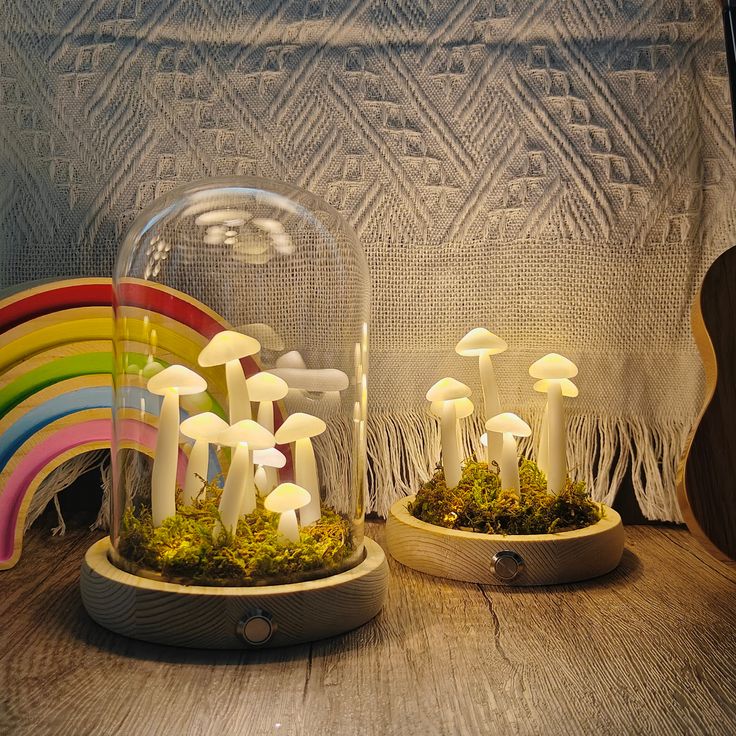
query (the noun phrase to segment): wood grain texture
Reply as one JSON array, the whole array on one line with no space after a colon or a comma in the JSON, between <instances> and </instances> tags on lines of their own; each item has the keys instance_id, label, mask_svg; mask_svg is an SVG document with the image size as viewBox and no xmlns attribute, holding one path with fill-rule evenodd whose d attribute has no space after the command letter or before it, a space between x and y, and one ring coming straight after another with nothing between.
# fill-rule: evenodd
<instances>
[{"instance_id":1,"label":"wood grain texture","mask_svg":"<svg viewBox=\"0 0 736 736\"><path fill-rule=\"evenodd\" d=\"M91 547L86 554L81 573L81 594L86 610L97 623L111 630L134 638L163 644L212 649L254 649L237 634L238 623L248 612L263 611L271 617L276 627L266 647L276 647L312 641L346 632L364 624L378 613L384 602L388 577L388 567L382 548L366 537L366 558L354 568L327 578L287 585L221 588L182 585L143 578L123 571L112 565L108 559L110 548L109 538L104 538Z\"/></svg>"},{"instance_id":2,"label":"wood grain texture","mask_svg":"<svg viewBox=\"0 0 736 736\"><path fill-rule=\"evenodd\" d=\"M686 530L666 527L627 527L627 548L620 566L611 574L590 582L539 589L490 587L433 578L390 561L391 573L387 603L377 618L349 634L316 643L269 651L211 652L147 644L110 633L92 622L83 611L78 585L79 564L94 537L84 529L56 539L32 529L21 564L2 576L0 647L0 733L12 736L131 736L313 735L450 736L481 734L564 735L701 734L731 736L736 729L736 613L729 604L736 592L736 571L707 556ZM370 536L383 542L382 525L369 525Z\"/></svg>"},{"instance_id":3,"label":"wood grain texture","mask_svg":"<svg viewBox=\"0 0 736 736\"><path fill-rule=\"evenodd\" d=\"M493 535L447 529L421 521L410 514L407 508L414 496L397 501L392 507L387 522L386 534L389 553L402 564L425 573L455 580L485 584L522 586L546 585L573 582L589 579L610 572L620 561L624 547L624 531L620 516L613 510L606 507L606 515L595 525L579 530L554 534L526 535ZM496 553L510 550L520 555L524 562L524 570L510 582L504 582L492 570L492 559Z\"/></svg>"},{"instance_id":4,"label":"wood grain texture","mask_svg":"<svg viewBox=\"0 0 736 736\"><path fill-rule=\"evenodd\" d=\"M713 555L724 561L736 561L736 251L735 247L720 255L708 270L692 308L692 329L706 373L706 398L702 409L687 443L677 480L677 494L680 507L689 528Z\"/></svg>"}]
</instances>

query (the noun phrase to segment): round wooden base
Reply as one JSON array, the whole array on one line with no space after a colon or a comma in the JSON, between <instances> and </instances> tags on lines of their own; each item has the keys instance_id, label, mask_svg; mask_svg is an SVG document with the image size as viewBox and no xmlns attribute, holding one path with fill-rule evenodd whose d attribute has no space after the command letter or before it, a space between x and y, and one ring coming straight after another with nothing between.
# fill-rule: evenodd
<instances>
[{"instance_id":1,"label":"round wooden base","mask_svg":"<svg viewBox=\"0 0 736 736\"><path fill-rule=\"evenodd\" d=\"M146 641L177 646L213 649L251 649L276 647L312 641L346 632L367 622L379 612L385 599L388 581L388 566L383 550L371 539L365 538L365 559L353 569L328 577L294 584L252 587L220 587L190 586L151 580L122 571L111 563L108 556L112 544L108 536L91 546L87 552L81 569L81 592L84 606L93 620L114 632Z\"/></svg>"},{"instance_id":2,"label":"round wooden base","mask_svg":"<svg viewBox=\"0 0 736 736\"><path fill-rule=\"evenodd\" d=\"M519 586L547 585L580 581L602 575L614 569L620 561L624 547L624 530L619 514L606 506L604 516L598 523L583 529L553 534L525 535L502 535L460 531L441 527L421 521L410 514L407 508L414 496L395 502L391 509L387 522L387 540L389 553L399 562L411 568L435 576L476 583Z\"/></svg>"}]
</instances>

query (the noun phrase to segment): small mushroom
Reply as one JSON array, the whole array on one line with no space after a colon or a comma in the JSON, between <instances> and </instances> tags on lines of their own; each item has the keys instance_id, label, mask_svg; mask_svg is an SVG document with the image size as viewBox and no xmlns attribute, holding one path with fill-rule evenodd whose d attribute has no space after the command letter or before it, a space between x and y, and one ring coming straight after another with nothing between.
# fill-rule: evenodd
<instances>
[{"instance_id":1,"label":"small mushroom","mask_svg":"<svg viewBox=\"0 0 736 736\"><path fill-rule=\"evenodd\" d=\"M498 393L498 389L491 357L507 350L507 343L502 339L484 328L476 328L469 331L457 344L455 349L458 354L465 357L478 357L480 377L484 401L485 418L487 419L500 413L501 407ZM502 439L500 435L492 435L489 439L487 455L489 464L494 460L500 463Z\"/></svg>"},{"instance_id":2,"label":"small mushroom","mask_svg":"<svg viewBox=\"0 0 736 736\"><path fill-rule=\"evenodd\" d=\"M548 404L545 405L540 431L540 435L537 456L537 465L546 475L548 472ZM561 384L563 398L564 397L576 398L579 394L577 386L568 379L562 379ZM543 393L548 393L550 382L546 379L541 379L534 384L533 389L538 392Z\"/></svg>"},{"instance_id":3,"label":"small mushroom","mask_svg":"<svg viewBox=\"0 0 736 736\"><path fill-rule=\"evenodd\" d=\"M471 392L470 388L453 378L443 378L432 386L426 394L427 401L441 403L441 437L442 461L447 487L455 487L459 483L461 476L460 442L457 418L458 407L457 400L469 398Z\"/></svg>"},{"instance_id":4,"label":"small mushroom","mask_svg":"<svg viewBox=\"0 0 736 736\"><path fill-rule=\"evenodd\" d=\"M231 425L243 419L252 419L251 407L245 375L240 363L241 359L258 353L260 349L260 343L255 339L247 335L229 330L225 330L216 334L199 354L198 361L201 367L210 367L220 365L225 365L229 410L229 418Z\"/></svg>"},{"instance_id":5,"label":"small mushroom","mask_svg":"<svg viewBox=\"0 0 736 736\"><path fill-rule=\"evenodd\" d=\"M485 425L488 433L502 433L502 453L500 467L500 480L502 489L514 489L518 495L520 491L520 483L517 450L515 437L526 437L531 435L531 427L514 413L506 412L497 415L488 420Z\"/></svg>"},{"instance_id":6,"label":"small mushroom","mask_svg":"<svg viewBox=\"0 0 736 736\"><path fill-rule=\"evenodd\" d=\"M235 534L239 515L252 513L256 506L256 499L252 455L253 451L266 449L274 446L274 435L252 420L242 420L230 426L218 438L218 443L235 448L219 505L220 520L215 525L212 539L217 540L223 527L231 534Z\"/></svg>"},{"instance_id":7,"label":"small mushroom","mask_svg":"<svg viewBox=\"0 0 736 736\"><path fill-rule=\"evenodd\" d=\"M544 356L530 366L529 373L534 378L548 380L547 395L548 434L547 443L548 449L547 464L548 468L547 473L548 489L550 493L558 494L563 490L566 477L566 428L562 400L563 396L562 381L576 376L578 371L574 363L565 357L555 353L551 353Z\"/></svg>"},{"instance_id":8,"label":"small mushroom","mask_svg":"<svg viewBox=\"0 0 736 736\"><path fill-rule=\"evenodd\" d=\"M287 482L281 484L266 497L264 505L267 510L280 514L278 526L278 534L282 542L299 543L299 525L295 511L310 503L310 493L304 488L296 484Z\"/></svg>"},{"instance_id":9,"label":"small mushroom","mask_svg":"<svg viewBox=\"0 0 736 736\"><path fill-rule=\"evenodd\" d=\"M179 444L179 397L183 395L197 394L206 390L207 386L205 379L186 367L174 364L153 375L146 384L149 392L163 397L159 419L151 482L151 502L152 520L154 527L160 527L165 518L176 515L176 479Z\"/></svg>"},{"instance_id":10,"label":"small mushroom","mask_svg":"<svg viewBox=\"0 0 736 736\"><path fill-rule=\"evenodd\" d=\"M300 513L300 519L302 526L307 526L321 518L320 493L318 471L311 438L320 434L326 430L326 423L317 417L303 413L294 413L288 417L277 431L275 436L277 445L294 443L294 475L296 483L306 489L310 495L310 500Z\"/></svg>"},{"instance_id":11,"label":"small mushroom","mask_svg":"<svg viewBox=\"0 0 736 736\"><path fill-rule=\"evenodd\" d=\"M208 479L209 459L209 444L218 442L219 435L228 428L228 424L218 416L210 411L189 417L180 424L180 432L187 437L195 441L189 456L183 492L183 502L190 506L200 493L202 486L201 478Z\"/></svg>"},{"instance_id":12,"label":"small mushroom","mask_svg":"<svg viewBox=\"0 0 736 736\"><path fill-rule=\"evenodd\" d=\"M278 478L277 469L283 468L286 463L286 456L275 447L262 450L253 451L253 462L257 466L254 479L256 487L262 496L267 495L278 483Z\"/></svg>"}]
</instances>

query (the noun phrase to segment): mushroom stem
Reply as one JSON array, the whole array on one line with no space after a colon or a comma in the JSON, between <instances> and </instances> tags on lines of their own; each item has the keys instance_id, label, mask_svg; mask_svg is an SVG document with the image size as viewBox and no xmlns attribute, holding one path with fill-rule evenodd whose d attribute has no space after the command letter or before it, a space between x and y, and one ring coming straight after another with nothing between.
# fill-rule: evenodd
<instances>
[{"instance_id":1,"label":"mushroom stem","mask_svg":"<svg viewBox=\"0 0 736 736\"><path fill-rule=\"evenodd\" d=\"M299 526L296 514L294 510L287 510L289 511L282 512L279 521L277 531L282 540L293 542L299 542Z\"/></svg>"},{"instance_id":2,"label":"mushroom stem","mask_svg":"<svg viewBox=\"0 0 736 736\"><path fill-rule=\"evenodd\" d=\"M223 527L231 534L235 534L237 527L237 522L240 515L246 483L246 479L249 471L252 478L252 468L251 455L247 443L239 443L233 453L232 461L226 478L219 506L220 521L216 522L213 531L213 538L216 542Z\"/></svg>"},{"instance_id":3,"label":"mushroom stem","mask_svg":"<svg viewBox=\"0 0 736 736\"><path fill-rule=\"evenodd\" d=\"M252 415L248 389L245 376L240 362L238 359L227 361L225 365L228 396L229 416L229 421L231 425L239 421L246 419L252 419Z\"/></svg>"},{"instance_id":4,"label":"mushroom stem","mask_svg":"<svg viewBox=\"0 0 736 736\"><path fill-rule=\"evenodd\" d=\"M257 418L257 422L263 427L273 434L274 432L274 414L272 401L261 401L258 407ZM263 468L266 478L265 486L267 490L261 493L265 495L278 485L279 477L276 468L268 467Z\"/></svg>"},{"instance_id":5,"label":"mushroom stem","mask_svg":"<svg viewBox=\"0 0 736 736\"><path fill-rule=\"evenodd\" d=\"M548 471L548 444L549 442L548 437L549 423L548 419L549 413L548 404L545 404L544 412L540 429L540 436L537 454L537 464L540 470L546 475Z\"/></svg>"},{"instance_id":6,"label":"mushroom stem","mask_svg":"<svg viewBox=\"0 0 736 736\"><path fill-rule=\"evenodd\" d=\"M208 475L209 457L209 443L204 440L196 440L191 451L187 467L183 496L183 501L185 505L192 505L202 489L202 482L200 478L207 479Z\"/></svg>"},{"instance_id":7,"label":"mushroom stem","mask_svg":"<svg viewBox=\"0 0 736 736\"><path fill-rule=\"evenodd\" d=\"M501 409L495 373L490 355L483 352L479 357L479 367L484 403L485 416L486 420L500 413ZM502 436L498 433L489 433L487 451L487 456L489 468L493 460L500 464L502 449Z\"/></svg>"},{"instance_id":8,"label":"mushroom stem","mask_svg":"<svg viewBox=\"0 0 736 736\"><path fill-rule=\"evenodd\" d=\"M311 497L309 503L300 509L299 514L301 525L308 526L321 518L319 480L315 456L311 439L307 438L301 438L295 441L295 455L294 459L295 473L295 483L308 491Z\"/></svg>"},{"instance_id":9,"label":"mushroom stem","mask_svg":"<svg viewBox=\"0 0 736 736\"><path fill-rule=\"evenodd\" d=\"M548 459L547 484L549 493L558 494L563 490L566 476L566 435L562 399L563 401L562 387L558 381L552 381L549 387L547 396L548 418Z\"/></svg>"},{"instance_id":10,"label":"mushroom stem","mask_svg":"<svg viewBox=\"0 0 736 736\"><path fill-rule=\"evenodd\" d=\"M502 453L500 467L500 480L502 489L511 489L515 491L518 497L520 490L520 483L516 440L511 432L503 432L502 441Z\"/></svg>"},{"instance_id":11,"label":"mushroom stem","mask_svg":"<svg viewBox=\"0 0 736 736\"><path fill-rule=\"evenodd\" d=\"M178 454L179 430L179 394L175 388L165 390L160 412L151 482L151 498L152 520L154 527L160 527L166 518L175 515L176 481Z\"/></svg>"},{"instance_id":12,"label":"mushroom stem","mask_svg":"<svg viewBox=\"0 0 736 736\"><path fill-rule=\"evenodd\" d=\"M274 488L269 483L267 471L270 470L262 465L258 465L254 475L254 479L255 485L259 493L262 497L267 495Z\"/></svg>"},{"instance_id":13,"label":"mushroom stem","mask_svg":"<svg viewBox=\"0 0 736 736\"><path fill-rule=\"evenodd\" d=\"M249 452L249 460L245 475L244 489L241 508L241 515L251 514L256 509L256 492L254 470L254 465L252 461L252 456Z\"/></svg>"},{"instance_id":14,"label":"mushroom stem","mask_svg":"<svg viewBox=\"0 0 736 736\"><path fill-rule=\"evenodd\" d=\"M441 422L441 438L442 462L447 486L451 488L457 486L461 477L460 452L457 415L454 401L444 401Z\"/></svg>"}]
</instances>

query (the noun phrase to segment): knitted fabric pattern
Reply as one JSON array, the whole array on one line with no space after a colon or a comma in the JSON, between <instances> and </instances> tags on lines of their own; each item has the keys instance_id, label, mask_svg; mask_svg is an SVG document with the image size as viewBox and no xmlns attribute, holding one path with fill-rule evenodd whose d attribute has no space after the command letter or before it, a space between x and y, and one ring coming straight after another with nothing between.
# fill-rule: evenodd
<instances>
[{"instance_id":1,"label":"knitted fabric pattern","mask_svg":"<svg viewBox=\"0 0 736 736\"><path fill-rule=\"evenodd\" d=\"M736 238L734 148L721 24L717 3L694 0L485 0L479 3L450 0L299 0L243 2L230 0L3 0L0 17L0 287L46 277L110 274L121 237L138 211L172 186L203 177L246 174L281 179L320 194L346 216L361 238L372 273L369 509L385 514L391 503L428 477L439 456L439 430L423 396L430 385L446 374L467 382L481 407L476 362L455 355L454 344L470 328L483 325L505 338L511 349L494 360L503 406L538 426L544 397L533 392L527 368L541 354L559 351L579 365L579 398L565 402L570 420L568 462L573 474L589 482L597 498L611 502L629 465L638 500L647 518L680 520L674 489L675 467L702 398L702 371L689 330L689 307L707 266ZM481 416L465 425L465 449L480 451Z\"/></svg>"}]
</instances>

